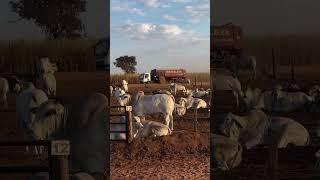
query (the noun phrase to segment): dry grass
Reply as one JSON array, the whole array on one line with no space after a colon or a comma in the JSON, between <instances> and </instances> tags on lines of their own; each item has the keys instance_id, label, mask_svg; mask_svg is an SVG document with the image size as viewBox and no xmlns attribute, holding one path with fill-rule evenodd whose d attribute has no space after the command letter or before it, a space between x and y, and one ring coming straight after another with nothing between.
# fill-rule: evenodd
<instances>
[{"instance_id":1,"label":"dry grass","mask_svg":"<svg viewBox=\"0 0 320 180\"><path fill-rule=\"evenodd\" d=\"M110 83L113 84L120 84L121 80L125 79L129 84L137 84L139 83L138 74L112 74L110 78ZM210 74L208 73L188 73L187 76L191 81L191 83L194 83L196 79L197 83L204 82L209 82L210 80Z\"/></svg>"},{"instance_id":2,"label":"dry grass","mask_svg":"<svg viewBox=\"0 0 320 180\"><path fill-rule=\"evenodd\" d=\"M54 61L59 63L59 69L62 71L86 71L91 69L95 67L94 44L97 42L94 40L55 40L33 41L29 41L17 40L15 41L0 41L0 68L1 72L28 73L33 72L33 65L35 61L42 57L48 57Z\"/></svg>"}]
</instances>

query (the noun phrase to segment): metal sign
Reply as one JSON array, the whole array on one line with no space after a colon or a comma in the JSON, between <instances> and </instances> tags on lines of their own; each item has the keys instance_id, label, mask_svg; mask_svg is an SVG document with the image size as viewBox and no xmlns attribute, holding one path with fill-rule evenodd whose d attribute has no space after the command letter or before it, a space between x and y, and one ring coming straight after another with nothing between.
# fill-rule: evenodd
<instances>
[{"instance_id":1,"label":"metal sign","mask_svg":"<svg viewBox=\"0 0 320 180\"><path fill-rule=\"evenodd\" d=\"M65 140L55 140L57 141L52 141L51 144L51 155L69 155L70 153L70 142Z\"/></svg>"},{"instance_id":2,"label":"metal sign","mask_svg":"<svg viewBox=\"0 0 320 180\"><path fill-rule=\"evenodd\" d=\"M132 110L132 106L126 106L126 111L129 112L127 111L131 112Z\"/></svg>"}]
</instances>

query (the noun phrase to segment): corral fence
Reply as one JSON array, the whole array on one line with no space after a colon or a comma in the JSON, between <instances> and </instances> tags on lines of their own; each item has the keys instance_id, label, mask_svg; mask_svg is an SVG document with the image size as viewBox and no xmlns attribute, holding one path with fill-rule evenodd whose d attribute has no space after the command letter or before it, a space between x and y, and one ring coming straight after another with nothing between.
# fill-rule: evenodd
<instances>
[{"instance_id":1,"label":"corral fence","mask_svg":"<svg viewBox=\"0 0 320 180\"><path fill-rule=\"evenodd\" d=\"M7 164L5 165L0 165L0 174L17 173L28 173L45 172L49 172L49 180L69 180L69 176L68 157L70 153L70 145L69 141L63 140L55 140L53 141L43 140L41 141L0 141L0 147L8 147L31 146L44 146L48 147L48 166L36 166L32 165L18 166L11 166Z\"/></svg>"},{"instance_id":2,"label":"corral fence","mask_svg":"<svg viewBox=\"0 0 320 180\"><path fill-rule=\"evenodd\" d=\"M120 117L125 116L125 122L111 122L111 118L110 121L110 136L111 138L111 135L119 135L124 133L126 134L126 138L125 139L127 143L131 143L133 141L133 137L132 118L132 106L110 106L110 110L119 108L120 109L124 109L125 111L126 112L116 113L110 113L110 118L113 117ZM120 126L125 126L125 128L121 128L126 130L119 130L115 127L119 127ZM122 139L112 139L110 138L110 140L113 141L125 141ZM114 130L115 129L117 130Z\"/></svg>"}]
</instances>

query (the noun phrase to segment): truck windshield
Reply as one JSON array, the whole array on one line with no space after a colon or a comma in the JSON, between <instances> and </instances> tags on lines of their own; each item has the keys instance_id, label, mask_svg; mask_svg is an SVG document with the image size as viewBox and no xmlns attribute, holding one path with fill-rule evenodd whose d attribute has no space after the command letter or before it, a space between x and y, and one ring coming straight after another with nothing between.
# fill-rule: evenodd
<instances>
[{"instance_id":1,"label":"truck windshield","mask_svg":"<svg viewBox=\"0 0 320 180\"><path fill-rule=\"evenodd\" d=\"M149 78L149 74L145 74L145 78Z\"/></svg>"},{"instance_id":2,"label":"truck windshield","mask_svg":"<svg viewBox=\"0 0 320 180\"><path fill-rule=\"evenodd\" d=\"M140 74L139 77L140 79L144 79L144 74Z\"/></svg>"}]
</instances>

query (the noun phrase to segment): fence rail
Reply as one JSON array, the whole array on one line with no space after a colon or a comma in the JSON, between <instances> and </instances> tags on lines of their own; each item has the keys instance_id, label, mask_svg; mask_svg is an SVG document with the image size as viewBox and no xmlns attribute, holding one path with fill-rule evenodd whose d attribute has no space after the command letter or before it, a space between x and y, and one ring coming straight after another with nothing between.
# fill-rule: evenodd
<instances>
[{"instance_id":1,"label":"fence rail","mask_svg":"<svg viewBox=\"0 0 320 180\"><path fill-rule=\"evenodd\" d=\"M70 152L70 146L69 141L63 140L59 140L51 141L44 140L40 141L0 141L0 147L3 147L10 146L8 147L27 146L40 145L48 147L48 156L49 162L47 166L29 165L22 166L4 165L0 165L0 173L26 173L31 172L29 173L42 172L49 172L49 180L69 180L69 179L68 156Z\"/></svg>"}]
</instances>

